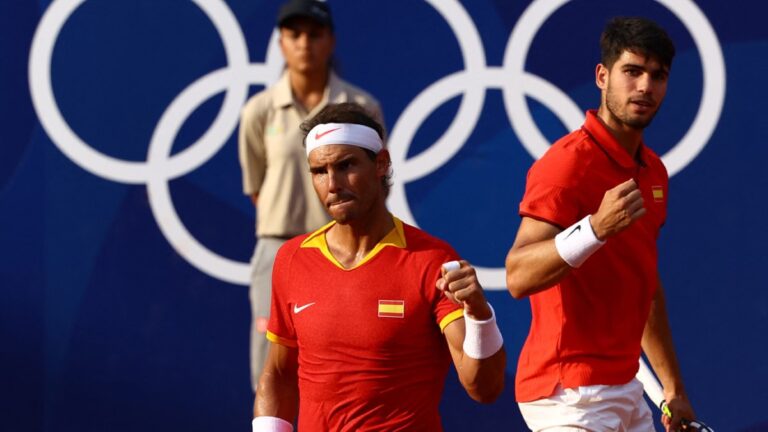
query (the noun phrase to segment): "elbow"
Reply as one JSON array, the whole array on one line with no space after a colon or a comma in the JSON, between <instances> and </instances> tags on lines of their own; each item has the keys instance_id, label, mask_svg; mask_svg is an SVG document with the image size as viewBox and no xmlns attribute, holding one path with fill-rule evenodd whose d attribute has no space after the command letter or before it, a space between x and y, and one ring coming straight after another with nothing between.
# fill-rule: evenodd
<instances>
[{"instance_id":1,"label":"elbow","mask_svg":"<svg viewBox=\"0 0 768 432\"><path fill-rule=\"evenodd\" d=\"M514 299L519 300L525 297L525 293L523 289L512 281L510 277L507 277L507 288L509 292Z\"/></svg>"},{"instance_id":2,"label":"elbow","mask_svg":"<svg viewBox=\"0 0 768 432\"><path fill-rule=\"evenodd\" d=\"M496 380L492 383L488 383L484 385L473 386L466 389L470 398L479 403L484 404L490 404L496 401L502 393L504 388L504 377L502 373L501 378Z\"/></svg>"},{"instance_id":3,"label":"elbow","mask_svg":"<svg viewBox=\"0 0 768 432\"><path fill-rule=\"evenodd\" d=\"M511 250L505 262L506 278L506 287L512 297L519 300L525 297L525 288L521 282L522 278L517 272L518 267L512 256Z\"/></svg>"},{"instance_id":4,"label":"elbow","mask_svg":"<svg viewBox=\"0 0 768 432\"><path fill-rule=\"evenodd\" d=\"M470 394L470 397L477 402L483 404L490 404L494 402L498 399L501 394L503 390L503 385L495 388L490 391L479 392L475 394Z\"/></svg>"},{"instance_id":5,"label":"elbow","mask_svg":"<svg viewBox=\"0 0 768 432\"><path fill-rule=\"evenodd\" d=\"M506 370L506 352L503 346L490 360L490 364L487 364L485 370L470 377L466 377L459 376L463 386L471 398L477 402L485 404L489 404L495 402L500 396L505 388Z\"/></svg>"},{"instance_id":6,"label":"elbow","mask_svg":"<svg viewBox=\"0 0 768 432\"><path fill-rule=\"evenodd\" d=\"M518 276L515 272L510 270L508 265L506 275L506 285L507 289L513 298L519 300L528 296L527 287L521 282L522 278Z\"/></svg>"}]
</instances>

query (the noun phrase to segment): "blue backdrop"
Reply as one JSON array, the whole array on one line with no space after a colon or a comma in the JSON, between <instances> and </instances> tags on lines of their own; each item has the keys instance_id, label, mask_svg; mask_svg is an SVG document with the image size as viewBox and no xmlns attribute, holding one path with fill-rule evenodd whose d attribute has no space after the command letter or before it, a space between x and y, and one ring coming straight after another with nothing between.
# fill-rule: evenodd
<instances>
[{"instance_id":1,"label":"blue backdrop","mask_svg":"<svg viewBox=\"0 0 768 432\"><path fill-rule=\"evenodd\" d=\"M253 249L254 211L241 192L236 146L237 114L246 97L274 81L282 66L272 35L278 2L257 0L0 1L0 428L11 431L248 431L252 401L248 370L247 262ZM671 325L689 394L699 415L719 431L768 430L768 361L768 288L761 275L768 262L766 246L768 130L764 119L768 65L767 5L762 2L595 0L516 2L493 0L415 2L411 0L372 2L332 0L337 30L337 58L340 74L374 94L383 104L394 159L395 185L389 205L393 212L452 243L465 258L481 268L481 276L499 316L509 355L507 390L497 403L485 407L472 403L450 376L442 408L446 430L523 430L513 398L513 374L530 319L529 305L500 290L503 261L520 221L516 213L528 167L552 140L581 124L584 111L600 102L594 79L599 34L608 16L644 14L669 30L678 47L665 106L646 134L647 143L664 157L671 174L668 220L660 240L662 278L667 288Z\"/></svg>"}]
</instances>

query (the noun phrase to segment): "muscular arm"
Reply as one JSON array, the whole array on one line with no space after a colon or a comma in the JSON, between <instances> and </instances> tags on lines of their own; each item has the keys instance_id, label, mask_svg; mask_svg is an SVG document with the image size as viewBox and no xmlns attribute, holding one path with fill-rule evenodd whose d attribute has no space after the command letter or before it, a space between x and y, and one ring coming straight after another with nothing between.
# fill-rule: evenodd
<instances>
[{"instance_id":1,"label":"muscular arm","mask_svg":"<svg viewBox=\"0 0 768 432\"><path fill-rule=\"evenodd\" d=\"M278 417L292 423L298 414L298 349L275 343L271 343L265 366L259 381L254 409L254 416L267 416Z\"/></svg>"},{"instance_id":2,"label":"muscular arm","mask_svg":"<svg viewBox=\"0 0 768 432\"><path fill-rule=\"evenodd\" d=\"M509 292L516 298L522 298L551 287L567 275L571 268L558 252L554 239L561 230L552 224L530 218L524 217L519 228L515 241L506 258L506 281ZM645 214L642 195L634 180L630 179L605 192L598 211L592 215L589 224L597 239L605 240L628 228L633 222Z\"/></svg>"},{"instance_id":3,"label":"muscular arm","mask_svg":"<svg viewBox=\"0 0 768 432\"><path fill-rule=\"evenodd\" d=\"M503 347L490 357L480 360L471 358L463 353L463 345L465 334L465 319L458 319L449 324L444 330L445 335L460 382L472 399L482 403L490 403L496 400L502 392L504 387L506 360L506 354Z\"/></svg>"},{"instance_id":4,"label":"muscular arm","mask_svg":"<svg viewBox=\"0 0 768 432\"><path fill-rule=\"evenodd\" d=\"M676 430L680 425L679 421L683 418L690 420L695 419L695 415L687 398L674 349L666 308L664 290L660 280L642 336L642 347L653 369L660 380L664 391L664 397L673 415L671 422L667 417L663 418L667 430Z\"/></svg>"},{"instance_id":5,"label":"muscular arm","mask_svg":"<svg viewBox=\"0 0 768 432\"><path fill-rule=\"evenodd\" d=\"M554 238L561 230L557 227L548 223L527 217L523 217L514 243L505 260L507 287L512 296L519 299L551 287L564 277L572 269L560 256L555 246Z\"/></svg>"},{"instance_id":6,"label":"muscular arm","mask_svg":"<svg viewBox=\"0 0 768 432\"><path fill-rule=\"evenodd\" d=\"M459 319L452 322L445 327L444 332L459 379L469 396L480 403L490 403L497 399L504 387L506 360L506 354L503 346L490 356L483 359L472 358L464 352L464 342L466 335L466 319ZM436 286L453 301L464 306L464 316L470 316L479 321L484 321L492 318L492 311L484 296L482 287L477 279L475 271L466 261L460 261L460 268L447 272L443 271L443 275L437 282Z\"/></svg>"}]
</instances>

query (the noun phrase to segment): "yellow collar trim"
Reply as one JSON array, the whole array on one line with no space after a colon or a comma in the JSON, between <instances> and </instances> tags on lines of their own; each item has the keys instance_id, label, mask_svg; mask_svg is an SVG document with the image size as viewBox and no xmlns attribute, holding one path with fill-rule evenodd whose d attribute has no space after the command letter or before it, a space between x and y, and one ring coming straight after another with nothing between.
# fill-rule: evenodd
<instances>
[{"instance_id":1,"label":"yellow collar trim","mask_svg":"<svg viewBox=\"0 0 768 432\"><path fill-rule=\"evenodd\" d=\"M357 268L368 262L374 257L384 248L388 246L403 248L407 246L404 232L403 223L396 217L392 216L395 227L381 240L376 245L364 258L353 267L349 268L345 268L333 255L330 250L327 243L325 234L336 222L332 221L308 236L301 244L301 248L318 248L323 255L332 263L343 270L352 270Z\"/></svg>"}]
</instances>

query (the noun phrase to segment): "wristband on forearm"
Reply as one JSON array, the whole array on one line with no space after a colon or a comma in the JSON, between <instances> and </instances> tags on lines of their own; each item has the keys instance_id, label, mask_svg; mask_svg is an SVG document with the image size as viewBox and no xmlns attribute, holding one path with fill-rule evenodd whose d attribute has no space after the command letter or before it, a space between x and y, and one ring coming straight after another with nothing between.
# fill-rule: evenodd
<instances>
[{"instance_id":1,"label":"wristband on forearm","mask_svg":"<svg viewBox=\"0 0 768 432\"><path fill-rule=\"evenodd\" d=\"M291 423L279 417L263 416L258 416L253 419L252 424L252 428L253 432L293 432L293 427Z\"/></svg>"},{"instance_id":2,"label":"wristband on forearm","mask_svg":"<svg viewBox=\"0 0 768 432\"><path fill-rule=\"evenodd\" d=\"M489 303L488 305L491 310L491 318L481 321L475 319L467 314L465 314L465 336L463 344L463 353L471 358L481 360L490 357L500 350L503 344L503 338L496 323L494 310Z\"/></svg>"},{"instance_id":3,"label":"wristband on forearm","mask_svg":"<svg viewBox=\"0 0 768 432\"><path fill-rule=\"evenodd\" d=\"M561 258L570 266L576 268L580 267L592 254L606 243L598 239L594 232L590 223L590 217L589 215L558 234L555 238L555 246Z\"/></svg>"}]
</instances>

